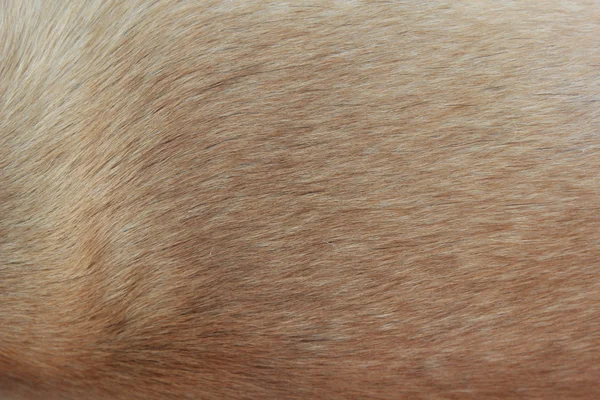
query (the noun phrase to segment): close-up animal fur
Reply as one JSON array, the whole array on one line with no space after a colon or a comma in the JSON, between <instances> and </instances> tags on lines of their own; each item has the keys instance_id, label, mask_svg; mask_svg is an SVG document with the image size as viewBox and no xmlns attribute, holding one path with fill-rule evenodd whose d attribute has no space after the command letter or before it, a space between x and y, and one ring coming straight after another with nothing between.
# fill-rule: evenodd
<instances>
[{"instance_id":1,"label":"close-up animal fur","mask_svg":"<svg viewBox=\"0 0 600 400\"><path fill-rule=\"evenodd\" d=\"M600 399L600 2L594 0L504 1L189 1L1 0L0 5L0 400L426 399Z\"/></svg>"}]
</instances>

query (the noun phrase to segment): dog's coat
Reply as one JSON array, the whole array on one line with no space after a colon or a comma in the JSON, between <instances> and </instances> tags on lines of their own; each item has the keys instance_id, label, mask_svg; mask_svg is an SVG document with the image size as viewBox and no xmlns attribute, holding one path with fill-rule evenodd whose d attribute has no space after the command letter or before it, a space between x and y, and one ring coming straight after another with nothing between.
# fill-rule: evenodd
<instances>
[{"instance_id":1,"label":"dog's coat","mask_svg":"<svg viewBox=\"0 0 600 400\"><path fill-rule=\"evenodd\" d=\"M0 399L425 399L596 398L600 393L600 7L597 1L362 2L358 1L281 2L277 1L13 1L0 2Z\"/></svg>"}]
</instances>

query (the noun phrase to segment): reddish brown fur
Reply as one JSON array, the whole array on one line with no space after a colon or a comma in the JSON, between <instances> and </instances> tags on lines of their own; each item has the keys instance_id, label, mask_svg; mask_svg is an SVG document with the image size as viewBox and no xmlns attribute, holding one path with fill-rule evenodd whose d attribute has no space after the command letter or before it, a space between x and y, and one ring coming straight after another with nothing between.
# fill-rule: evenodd
<instances>
[{"instance_id":1,"label":"reddish brown fur","mask_svg":"<svg viewBox=\"0 0 600 400\"><path fill-rule=\"evenodd\" d=\"M419 399L600 398L600 6L597 1L332 2L1 1L0 5L0 399Z\"/></svg>"}]
</instances>

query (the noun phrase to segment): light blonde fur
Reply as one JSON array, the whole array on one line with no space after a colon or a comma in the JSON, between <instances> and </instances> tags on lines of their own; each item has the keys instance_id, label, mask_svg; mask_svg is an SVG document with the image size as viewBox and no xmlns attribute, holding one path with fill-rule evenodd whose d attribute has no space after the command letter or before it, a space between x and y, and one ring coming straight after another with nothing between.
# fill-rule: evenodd
<instances>
[{"instance_id":1,"label":"light blonde fur","mask_svg":"<svg viewBox=\"0 0 600 400\"><path fill-rule=\"evenodd\" d=\"M0 399L471 399L598 398L600 394L600 9L598 1L313 1L1 1L0 5Z\"/></svg>"}]
</instances>

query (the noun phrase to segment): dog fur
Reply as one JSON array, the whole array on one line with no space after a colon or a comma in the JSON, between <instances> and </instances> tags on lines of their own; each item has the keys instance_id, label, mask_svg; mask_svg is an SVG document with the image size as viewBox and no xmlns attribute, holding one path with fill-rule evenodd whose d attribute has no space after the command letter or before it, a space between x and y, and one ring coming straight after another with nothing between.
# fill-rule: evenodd
<instances>
[{"instance_id":1,"label":"dog fur","mask_svg":"<svg viewBox=\"0 0 600 400\"><path fill-rule=\"evenodd\" d=\"M600 397L600 6L597 1L297 1L12 1L0 2L0 399L509 399L528 398L592 399Z\"/></svg>"}]
</instances>

